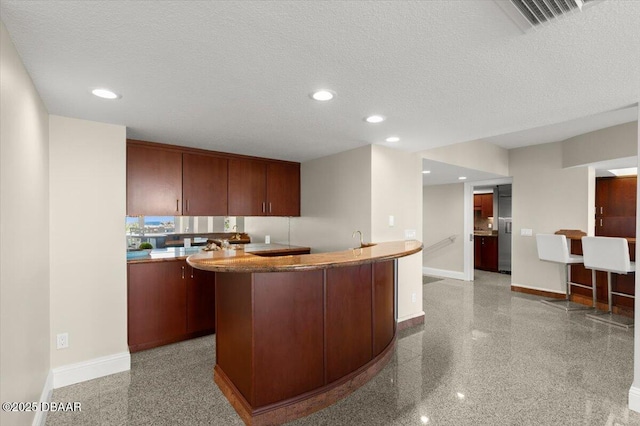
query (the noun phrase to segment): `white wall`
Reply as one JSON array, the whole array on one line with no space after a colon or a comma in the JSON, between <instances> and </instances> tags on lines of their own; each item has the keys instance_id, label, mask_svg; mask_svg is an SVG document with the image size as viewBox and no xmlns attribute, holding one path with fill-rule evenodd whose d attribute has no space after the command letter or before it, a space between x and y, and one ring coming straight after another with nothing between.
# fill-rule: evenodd
<instances>
[{"instance_id":1,"label":"white wall","mask_svg":"<svg viewBox=\"0 0 640 426\"><path fill-rule=\"evenodd\" d=\"M638 152L637 142L638 134L638 122L630 122L577 136L563 141L562 146L562 151L563 167L571 167L609 160L636 156Z\"/></svg>"},{"instance_id":2,"label":"white wall","mask_svg":"<svg viewBox=\"0 0 640 426\"><path fill-rule=\"evenodd\" d=\"M456 184L423 186L423 241L426 249L423 253L423 267L435 270L430 273L437 275L440 271L464 273L464 183L456 183ZM431 249L428 247L447 239L455 234L456 238L452 243L447 241Z\"/></svg>"},{"instance_id":3,"label":"white wall","mask_svg":"<svg viewBox=\"0 0 640 426\"><path fill-rule=\"evenodd\" d=\"M629 408L640 413L640 327L634 327L634 376L632 385L629 392ZM640 306L636 298L634 316L635 324L640 324ZM640 294L640 273L635 273L635 294ZM637 148L640 152L640 129L637 127L640 122L640 115L639 119L636 123ZM637 186L637 212L640 212L640 186ZM640 215L636 214L636 239L640 229ZM640 245L636 244L636 251L635 258L640 260Z\"/></svg>"},{"instance_id":4,"label":"white wall","mask_svg":"<svg viewBox=\"0 0 640 426\"><path fill-rule=\"evenodd\" d=\"M2 402L39 401L46 385L50 367L49 298L49 201L48 150L48 113L23 65L4 25L0 22L0 166L0 349L0 398ZM5 426L32 423L34 412L15 413L1 411L0 423Z\"/></svg>"},{"instance_id":5,"label":"white wall","mask_svg":"<svg viewBox=\"0 0 640 426\"><path fill-rule=\"evenodd\" d=\"M50 120L50 182L51 336L64 332L69 332L69 349L55 350L54 339L50 341L52 368L67 366L107 356L128 356L127 333L127 305L126 264L124 228L126 193L126 127L51 115Z\"/></svg>"},{"instance_id":6,"label":"white wall","mask_svg":"<svg viewBox=\"0 0 640 426\"><path fill-rule=\"evenodd\" d=\"M562 276L562 267L556 264L539 261L537 253L535 233L553 233L560 229L577 229L589 232L589 216L595 204L593 186L594 170L586 167L562 168L562 143L558 142L514 149L510 150L510 169L513 177L512 198L513 231L512 240L512 285L563 293ZM533 229L532 237L521 236L521 228Z\"/></svg>"},{"instance_id":7,"label":"white wall","mask_svg":"<svg viewBox=\"0 0 640 426\"><path fill-rule=\"evenodd\" d=\"M509 176L509 150L481 140L476 140L427 150L419 153L424 158L445 163L496 174L505 176Z\"/></svg>"},{"instance_id":8,"label":"white wall","mask_svg":"<svg viewBox=\"0 0 640 426\"><path fill-rule=\"evenodd\" d=\"M371 148L371 241L377 242L405 240L405 230L412 230L416 232L415 239L420 240L422 233L422 161L419 155L400 151L374 144ZM420 253L401 258L398 262L398 321L407 320L424 314L422 304L422 257ZM389 226L389 216L394 216L394 226Z\"/></svg>"}]
</instances>

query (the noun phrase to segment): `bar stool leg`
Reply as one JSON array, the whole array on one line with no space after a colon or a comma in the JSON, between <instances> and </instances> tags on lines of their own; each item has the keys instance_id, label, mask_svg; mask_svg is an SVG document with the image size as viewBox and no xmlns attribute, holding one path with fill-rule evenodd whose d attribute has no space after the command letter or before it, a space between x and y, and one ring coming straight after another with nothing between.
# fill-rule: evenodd
<instances>
[{"instance_id":1,"label":"bar stool leg","mask_svg":"<svg viewBox=\"0 0 640 426\"><path fill-rule=\"evenodd\" d=\"M612 287L611 272L608 271L607 274L608 295L608 313L612 313Z\"/></svg>"},{"instance_id":2,"label":"bar stool leg","mask_svg":"<svg viewBox=\"0 0 640 426\"><path fill-rule=\"evenodd\" d=\"M585 315L590 319L600 322L621 327L628 329L634 327L634 320L620 315L613 314L612 309L612 283L611 272L607 271L607 281L608 303L608 311L604 312L601 311ZM592 269L592 279L595 284L595 271ZM595 305L595 286L594 284L594 307Z\"/></svg>"},{"instance_id":3,"label":"bar stool leg","mask_svg":"<svg viewBox=\"0 0 640 426\"><path fill-rule=\"evenodd\" d=\"M570 285L571 287L571 275L570 264L564 264L565 268L564 274L565 276L565 283L566 287L565 292L565 299L554 299L542 300L541 302L554 307L562 309L568 312L570 311L587 310L592 308L578 303L572 302L570 298L571 292Z\"/></svg>"},{"instance_id":4,"label":"bar stool leg","mask_svg":"<svg viewBox=\"0 0 640 426\"><path fill-rule=\"evenodd\" d=\"M592 269L592 307L597 310L597 301L596 282L596 271Z\"/></svg>"}]
</instances>

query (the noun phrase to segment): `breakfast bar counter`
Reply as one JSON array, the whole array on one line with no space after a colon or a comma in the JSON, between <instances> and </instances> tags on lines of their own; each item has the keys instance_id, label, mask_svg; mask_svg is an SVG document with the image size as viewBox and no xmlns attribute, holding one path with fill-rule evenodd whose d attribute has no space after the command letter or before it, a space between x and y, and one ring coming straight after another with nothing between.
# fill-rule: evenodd
<instances>
[{"instance_id":1,"label":"breakfast bar counter","mask_svg":"<svg viewBox=\"0 0 640 426\"><path fill-rule=\"evenodd\" d=\"M332 404L364 384L383 368L392 357L396 339L397 303L397 259L421 251L423 245L418 241L400 241L374 244L338 252L274 257L262 257L239 250L195 254L186 259L191 267L216 272L215 304L216 324L216 364L214 370L215 382L246 424L255 425L281 424L306 415Z\"/></svg>"}]
</instances>

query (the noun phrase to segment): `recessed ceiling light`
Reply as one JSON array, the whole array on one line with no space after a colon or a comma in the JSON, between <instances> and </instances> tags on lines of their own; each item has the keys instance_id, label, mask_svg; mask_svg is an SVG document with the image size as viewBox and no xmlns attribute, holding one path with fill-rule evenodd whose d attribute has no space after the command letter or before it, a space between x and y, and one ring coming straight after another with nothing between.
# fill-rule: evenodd
<instances>
[{"instance_id":1,"label":"recessed ceiling light","mask_svg":"<svg viewBox=\"0 0 640 426\"><path fill-rule=\"evenodd\" d=\"M425 174L429 174L432 172L429 170L423 170L422 173Z\"/></svg>"},{"instance_id":2,"label":"recessed ceiling light","mask_svg":"<svg viewBox=\"0 0 640 426\"><path fill-rule=\"evenodd\" d=\"M384 116L378 115L372 115L365 118L365 120L369 123L370 123L374 124L383 122L386 118Z\"/></svg>"},{"instance_id":3,"label":"recessed ceiling light","mask_svg":"<svg viewBox=\"0 0 640 426\"><path fill-rule=\"evenodd\" d=\"M401 139L400 138L396 136L392 136L387 138L386 137L386 142L397 142Z\"/></svg>"},{"instance_id":4,"label":"recessed ceiling light","mask_svg":"<svg viewBox=\"0 0 640 426\"><path fill-rule=\"evenodd\" d=\"M318 90L310 95L312 99L319 101L328 101L334 98L335 94L334 92L327 90Z\"/></svg>"},{"instance_id":5,"label":"recessed ceiling light","mask_svg":"<svg viewBox=\"0 0 640 426\"><path fill-rule=\"evenodd\" d=\"M120 98L120 96L114 92L110 90L102 88L98 88L93 90L92 89L92 94L98 97L106 99L116 99Z\"/></svg>"},{"instance_id":6,"label":"recessed ceiling light","mask_svg":"<svg viewBox=\"0 0 640 426\"><path fill-rule=\"evenodd\" d=\"M464 176L461 176L457 179L461 180L465 180L468 178Z\"/></svg>"}]
</instances>

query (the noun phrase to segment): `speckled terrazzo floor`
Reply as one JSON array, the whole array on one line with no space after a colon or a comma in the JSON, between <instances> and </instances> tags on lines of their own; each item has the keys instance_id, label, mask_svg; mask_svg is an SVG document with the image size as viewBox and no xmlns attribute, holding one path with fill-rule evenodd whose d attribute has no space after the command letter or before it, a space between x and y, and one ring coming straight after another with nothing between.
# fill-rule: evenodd
<instances>
[{"instance_id":1,"label":"speckled terrazzo floor","mask_svg":"<svg viewBox=\"0 0 640 426\"><path fill-rule=\"evenodd\" d=\"M509 292L510 276L476 271L476 281L469 283L448 279L428 280L424 287L425 325L400 332L395 357L376 378L343 400L326 409L289 424L291 425L640 425L640 414L627 410L627 395L632 379L633 333L584 319L584 313L567 313L540 303L538 297ZM214 361L214 337L210 336L133 354L131 371L54 390L52 401L78 401L83 404L81 413L50 413L46 425L243 425L241 421L212 380Z\"/></svg>"}]
</instances>

